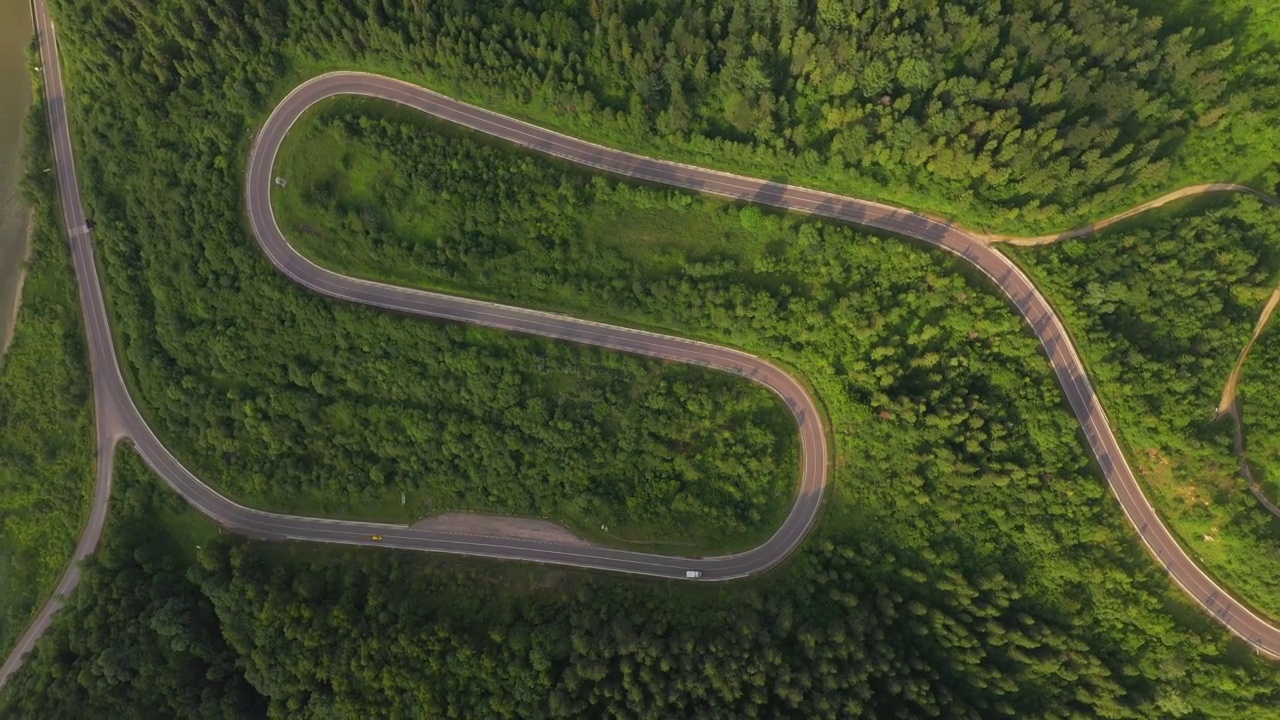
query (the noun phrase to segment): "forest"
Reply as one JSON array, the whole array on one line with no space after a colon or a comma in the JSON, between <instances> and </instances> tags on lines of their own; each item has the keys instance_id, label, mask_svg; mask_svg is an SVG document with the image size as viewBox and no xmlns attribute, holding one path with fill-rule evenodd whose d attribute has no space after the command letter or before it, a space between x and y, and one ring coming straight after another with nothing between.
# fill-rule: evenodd
<instances>
[{"instance_id":1,"label":"forest","mask_svg":"<svg viewBox=\"0 0 1280 720\"><path fill-rule=\"evenodd\" d=\"M843 517L825 525L794 561L762 580L728 586L698 586L488 561L466 562L396 551L316 550L307 546L267 545L223 536L166 491L131 454L121 458L116 496L102 548L89 563L82 587L27 663L0 695L0 714L9 717L189 717L752 718L804 716L818 718L1275 718L1280 685L1272 667L1222 645L1221 633L1195 612L1150 626L1140 642L1105 646L1083 643L1070 615L1052 616L997 568L941 571L936 561ZM1144 590L1146 572L1116 578L1116 610L1132 619L1166 617L1169 606ZM1142 658L1131 667L1119 665L1134 651Z\"/></svg>"},{"instance_id":2,"label":"forest","mask_svg":"<svg viewBox=\"0 0 1280 720\"><path fill-rule=\"evenodd\" d=\"M1204 4L1165 20L1161 4L1145 1L968 0L940 4L931 0L737 3L726 0L595 0L557 4L512 0L479 7L456 0L424 7L346 0L305 0L282 9L293 67L318 70L356 66L387 70L480 103L629 149L893 202L1009 232L1056 229L1110 214L1179 185L1229 178L1274 185L1280 131L1271 120L1280 107L1280 44L1238 40L1221 30L1249 24L1248 8Z\"/></svg>"},{"instance_id":3,"label":"forest","mask_svg":"<svg viewBox=\"0 0 1280 720\"><path fill-rule=\"evenodd\" d=\"M95 217L122 346L142 402L166 438L204 475L243 500L272 507L413 517L424 508L462 507L558 514L592 528L603 507L620 504L597 493L584 507L564 507L582 485L558 489L539 471L519 480L487 470L511 468L516 453L541 443L534 432L563 432L566 447L590 447L592 439L545 421L550 411L538 406L524 418L496 417L492 371L468 372L484 359L467 359L450 381L487 400L480 407L434 381L417 382L421 368L451 364L446 347L472 341L477 332L410 322L301 295L275 274L248 241L240 220L238 167L251 129L274 99L300 77L327 63L378 68L380 56L431 57L431 78L447 72L472 80L474 97L483 84L521 89L534 72L518 61L494 70L491 64L514 53L530 62L578 62L567 49L533 47L499 33L476 36L485 19L471 13L496 11L517 36L581 41L567 16L593 7L540 12L504 6L466 12L440 4L410 17L389 6L217 3L146 9L128 3L59 7L88 200ZM1135 45L1162 57L1116 73L1113 96L1132 99L1124 72L1160 74L1165 52L1186 53L1176 68L1197 78L1196 92L1226 93L1201 72L1230 47L1204 45L1196 31L1164 29L1102 1L1095 12L1161 39ZM773 24L772 13L695 7L678 24L739 38L756 22ZM647 6L606 8L600 3L600 36L607 39L623 13L657 32L659 19L675 16ZM731 511L727 526L747 527L767 515L765 492L744 479L759 502ZM1064 20L1027 35L1064 34L1049 47L1103 53L1103 48L1071 45L1075 25ZM493 430L493 443L459 445L443 427ZM1143 80L1145 86L1168 89L1170 109L1183 101L1181 76L1171 70L1167 83ZM1146 145L1164 145L1159 123L1126 122ZM555 383L530 376L524 361L519 397L527 397ZM573 77L576 86L627 89L625 84ZM929 20L907 2L899 27ZM682 519L695 521L716 501L693 503ZM444 438L439 450L404 441L405 437ZM807 16L817 30L835 30L835 20ZM498 346L538 347L518 340L494 338ZM620 66L607 53L594 62L602 68ZM418 54L392 50L409 38ZM1257 100L1268 87L1259 82L1257 93L1230 96ZM1045 6L1027 17L1069 11ZM1097 71L1089 82L1101 83L1111 70ZM482 352L499 357L514 351L494 348ZM504 483L487 492L476 481ZM1037 156L1035 167L1052 165L1051 159ZM397 510L401 494L415 502ZM1063 115L1082 128L1084 117ZM1018 13L997 13L1001 24ZM968 43L989 51L993 43ZM656 475L651 485L671 484ZM767 301L753 311L766 315Z\"/></svg>"},{"instance_id":4,"label":"forest","mask_svg":"<svg viewBox=\"0 0 1280 720\"><path fill-rule=\"evenodd\" d=\"M1002 301L958 262L904 242L830 225L579 176L539 160L453 139L458 156L494 162L440 173L444 190L514 201L511 215L454 224L467 196L431 199L414 221L422 257L407 266L423 284L455 286L652 326L685 327L691 335L750 348L799 370L832 416L835 488L818 535L776 574L728 588L698 588L495 563L455 563L428 557L212 542L186 573L208 604L184 585L170 590L192 602L190 619L148 615L145 569L104 573L115 594L139 597L135 623L180 637L160 647L198 652L203 685L165 693L177 704L203 692L280 716L333 715L414 704L462 716L680 716L715 707L732 717L796 714L898 717L1265 717L1280 706L1275 673L1189 604L1147 557L1088 459L1037 344ZM162 437L210 479L294 497L317 478L324 493L376 493L379 479L348 471L368 456L421 452L385 423L403 409L390 403L441 382L440 368L462 367L469 382L531 373L516 344L578 370L590 365L577 350L409 320L317 299L287 284L261 256L241 220L241 165L252 128L282 93L315 70L340 66L395 70L415 56L406 43L437 58L417 76L476 100L516 91L506 102L551 107L522 89L550 74L527 69L574 58L564 47L521 44L513 36L583 41L582 8L424 7L410 19L388 4L170 3L159 7L110 2L56 5L82 173L117 329L138 398ZM120 668L145 653L107 650L120 613L77 606L2 706L38 715L70 696L125 703L148 676ZM433 129L401 133L402 122L374 119L343 131L422 150L421 162L439 168ZM788 167L789 149L765 150L749 139L708 144L742 167ZM604 101L574 118L635 139L655 132L634 114L605 120ZM210 605L258 700L221 669L225 651L207 634ZM355 213L383 247L412 253L394 218ZM1186 71L1224 62L1223 81L1235 89L1235 51L1220 61L1192 31ZM1133 33L1094 30L1096 39L1169 38L1181 30L1136 21ZM355 183L333 189L332 229L350 221L343 192L383 189ZM1248 104L1266 101L1267 78L1253 90L1217 96ZM1129 120L1124 131L1146 142L1164 131ZM321 403L348 393L349 415L321 411ZM631 9L625 31L646 27L644 9ZM562 220L558 199L570 197L579 216ZM120 552L120 563L152 562L144 554ZM1171 75L1169 108L1185 101ZM493 32L487 12L501 12L505 31ZM558 212L517 207L542 198ZM489 481L486 464L467 471ZM859 174L841 167L855 190Z\"/></svg>"},{"instance_id":5,"label":"forest","mask_svg":"<svg viewBox=\"0 0 1280 720\"><path fill-rule=\"evenodd\" d=\"M274 197L282 226L303 251L328 266L374 278L649 324L741 345L805 370L832 413L837 442L838 495L889 535L914 525L930 549L941 541L930 532L960 532L1006 563L1014 556L1052 574L1074 572L1045 557L1060 543L1081 543L1064 554L1074 559L1111 557L1133 541L1128 525L1115 525L1116 535L1063 537L1076 522L1101 523L1115 502L1086 463L1055 384L1043 374L1039 350L1011 314L959 265L913 245L798 216L786 216L594 176L379 102L343 100L326 103L295 126L277 165L291 185ZM1033 270L1060 280L1045 290L1056 300L1078 283L1107 304L1063 313L1069 323L1098 316L1107 324L1081 342L1092 368L1103 364L1088 352L1124 341L1131 324L1145 331L1120 349L1143 401L1163 407L1159 420L1134 410L1131 394L1113 407L1117 369L1107 365L1100 391L1121 430L1163 432L1220 461L1220 474L1237 494L1218 504L1238 515L1221 533L1230 552L1204 554L1213 569L1265 610L1277 607L1273 579L1274 535L1234 476L1228 425L1210 423L1217 396L1280 266L1280 214L1250 197L1142 219L1151 224L1034 251ZM1179 481L1200 469L1179 455ZM1074 594L1047 578L1036 590ZM1202 427L1226 444L1196 443ZM908 472L894 471L895 458L910 458ZM1193 529L1179 516L1183 537Z\"/></svg>"},{"instance_id":6,"label":"forest","mask_svg":"<svg viewBox=\"0 0 1280 720\"><path fill-rule=\"evenodd\" d=\"M941 4L932 0L735 3L728 0L621 0L394 3L365 0L280 0L264 3L222 0L194 7L178 3L146 11L120 1L62 11L100 39L102 57L119 60L144 87L134 88L155 104L183 106L212 87L228 93L229 110L252 114L297 81L324 70L361 68L390 72L484 105L612 145L902 204L1004 232L1048 231L1111 214L1176 186L1215 180L1236 180L1274 187L1280 130L1271 120L1280 109L1280 21L1254 3L1159 3L1148 0L966 0ZM206 138L212 161L232 164L231 147L242 134L224 126Z\"/></svg>"},{"instance_id":7,"label":"forest","mask_svg":"<svg viewBox=\"0 0 1280 720\"><path fill-rule=\"evenodd\" d=\"M53 178L41 171L52 161L39 85L24 127L24 174L20 189L24 203L33 208L30 253L13 342L0 359L0 655L6 656L40 602L52 591L72 553L88 509L92 488L93 426L90 384L75 285L69 256L55 212Z\"/></svg>"},{"instance_id":8,"label":"forest","mask_svg":"<svg viewBox=\"0 0 1280 720\"><path fill-rule=\"evenodd\" d=\"M431 512L459 509L551 517L587 534L603 526L617 540L676 541L684 551L705 547L742 549L772 533L789 506L798 468L794 426L788 410L767 390L741 379L692 368L466 327L421 321L323 299L295 288L267 263L240 223L239 172L189 161L243 119L211 97L181 111L206 118L190 134L145 141L145 154L132 155L125 130L113 118L166 111L163 106L124 110L105 98L78 110L72 127L83 131L87 151L82 167L115 324L138 399L162 438L201 476L240 501L269 509L409 521ZM137 82L127 65L113 65L107 74L77 66L74 39L112 40L69 30L68 76L88 83ZM180 126L168 120L149 126L159 132L175 132ZM118 99L147 100L123 89L106 93ZM221 127L205 107L223 112Z\"/></svg>"},{"instance_id":9,"label":"forest","mask_svg":"<svg viewBox=\"0 0 1280 720\"><path fill-rule=\"evenodd\" d=\"M1280 325L1277 321L1277 314L1273 314L1270 322L1251 350L1240 381L1238 399L1241 409L1246 455L1254 476L1270 499L1280 504Z\"/></svg>"},{"instance_id":10,"label":"forest","mask_svg":"<svg viewBox=\"0 0 1280 720\"><path fill-rule=\"evenodd\" d=\"M842 295L859 284L831 270L852 253L835 228L693 198L683 193L630 186L538 158L379 102L342 100L325 104L296 126L277 165L292 185L274 197L281 222L300 249L323 264L387 281L473 293L521 304L541 304L716 336L755 348L821 346L825 363L870 388L871 410L909 418L916 412L945 427L945 411L892 398L914 384L911 372L896 382L893 352L824 336L841 332ZM1280 617L1280 522L1260 510L1235 473L1229 420L1213 422L1217 399L1265 301L1280 279L1280 212L1255 198L1237 196L1152 215L1102 236L1015 252L1077 335L1103 401L1162 510L1174 520L1177 532L1228 584L1271 615ZM1260 417L1251 442L1266 450L1279 437L1264 405L1245 414ZM1269 387L1276 374L1264 351L1248 362L1249 387ZM891 318L887 296L867 317ZM859 356L886 362L864 364L865 380L856 374ZM934 363L956 351L936 347ZM964 463L982 463L985 458L962 455ZM796 360L798 368L818 367L817 362ZM896 328L909 342L914 328ZM984 389L974 396L998 404ZM880 263L885 276L902 271ZM1254 462L1265 473L1265 451Z\"/></svg>"},{"instance_id":11,"label":"forest","mask_svg":"<svg viewBox=\"0 0 1280 720\"><path fill-rule=\"evenodd\" d=\"M122 450L116 460L116 473L106 529L99 548L85 563L80 585L20 669L0 694L0 716L16 718L262 718L265 703L236 666L236 656L223 638L215 611L189 576L198 544L206 544L218 537L217 528L161 485L132 452Z\"/></svg>"},{"instance_id":12,"label":"forest","mask_svg":"<svg viewBox=\"0 0 1280 720\"><path fill-rule=\"evenodd\" d=\"M1280 281L1280 210L1249 196L1198 201L1193 205L1161 211L1113 232L1038 248L1018 248L1016 254L1073 331L1092 378L1136 472L1180 539L1214 574L1254 606L1280 618L1280 521L1261 507L1249 493L1233 451L1231 418L1215 419L1220 394L1270 294ZM1268 362L1270 350L1256 345L1245 366L1244 412L1250 446L1273 447L1280 434L1275 424L1254 422L1274 413L1278 365Z\"/></svg>"}]
</instances>

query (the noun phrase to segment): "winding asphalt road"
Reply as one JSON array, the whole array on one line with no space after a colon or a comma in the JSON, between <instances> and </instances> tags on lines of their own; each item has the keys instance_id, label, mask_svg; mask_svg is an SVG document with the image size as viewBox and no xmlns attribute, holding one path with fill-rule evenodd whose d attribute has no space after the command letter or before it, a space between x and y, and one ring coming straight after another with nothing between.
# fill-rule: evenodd
<instances>
[{"instance_id":1,"label":"winding asphalt road","mask_svg":"<svg viewBox=\"0 0 1280 720\"><path fill-rule=\"evenodd\" d=\"M395 525L290 516L251 509L231 501L197 479L159 441L131 399L120 370L78 190L56 44L44 0L35 0L59 188L88 334L99 434L99 474L92 515L76 554L77 562L90 552L100 536L110 481L111 450L120 438L131 440L146 463L195 507L228 528L252 537L380 546L540 562L675 578L697 569L705 580L729 580L765 572L795 551L817 519L827 475L828 452L820 415L805 388L776 366L748 354L687 339L590 322L561 315L391 286L343 276L314 265L291 247L271 214L272 167L282 141L294 122L313 104L334 96L351 95L388 100L567 161L617 175L856 224L922 241L962 257L987 275L1005 293L1039 337L1089 445L1128 518L1154 556L1185 591L1221 623L1260 651L1280 658L1280 630L1252 613L1198 568L1159 519L1131 472L1067 333L1043 296L1010 260L969 233L936 218L877 203L635 155L592 144L493 113L391 78L361 73L331 73L305 82L283 99L254 140L246 176L246 205L252 230L270 262L299 285L331 297L397 311L598 346L645 356L701 365L747 377L773 390L787 403L797 421L802 447L802 473L794 506L778 531L762 545L743 553L709 558L684 558L548 542L417 530ZM2 683L29 649L56 607L46 607L0 673Z\"/></svg>"}]
</instances>

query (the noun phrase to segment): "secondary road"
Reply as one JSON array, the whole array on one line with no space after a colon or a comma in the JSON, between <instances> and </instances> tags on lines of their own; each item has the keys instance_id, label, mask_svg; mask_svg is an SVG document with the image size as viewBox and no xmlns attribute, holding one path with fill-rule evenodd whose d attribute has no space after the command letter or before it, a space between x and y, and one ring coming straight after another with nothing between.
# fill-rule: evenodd
<instances>
[{"instance_id":1,"label":"secondary road","mask_svg":"<svg viewBox=\"0 0 1280 720\"><path fill-rule=\"evenodd\" d=\"M644 157L599 146L496 114L394 79L362 73L332 73L305 82L283 99L255 138L246 175L246 203L252 230L266 255L277 268L300 285L328 296L398 311L599 346L637 354L702 365L748 377L776 392L789 406L797 422L802 446L802 473L795 504L780 529L761 546L739 554L706 558L679 558L627 551L517 539L425 531L392 525L291 516L249 509L229 500L196 478L158 440L133 402L123 380L110 331L89 233L84 226L55 42L45 0L35 0L59 188L81 296L90 351L101 447L129 437L146 463L191 504L226 527L250 536L391 547L541 562L676 578L698 569L708 581L740 578L770 569L797 548L816 520L827 476L828 453L819 414L804 387L769 362L744 353L691 340L580 320L560 315L403 288L347 277L318 267L295 251L281 232L271 211L272 165L288 129L311 106L332 96L351 95L389 100L545 154L618 175L862 225L929 243L962 257L986 274L1010 299L1040 339L1087 440L1122 508L1148 548L1181 587L1224 625L1259 650L1280 658L1280 630L1252 613L1206 575L1183 550L1146 500L1118 445L1066 331L1042 295L1014 264L970 233L936 218L874 202ZM99 492L95 493L94 515L105 514L110 452L100 452ZM97 543L101 520L86 527L85 538Z\"/></svg>"}]
</instances>

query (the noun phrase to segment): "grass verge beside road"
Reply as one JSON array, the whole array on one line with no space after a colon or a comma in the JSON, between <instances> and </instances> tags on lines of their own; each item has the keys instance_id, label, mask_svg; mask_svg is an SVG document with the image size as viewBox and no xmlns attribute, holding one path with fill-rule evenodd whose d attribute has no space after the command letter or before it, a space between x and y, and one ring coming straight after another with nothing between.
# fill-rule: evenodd
<instances>
[{"instance_id":1,"label":"grass verge beside road","mask_svg":"<svg viewBox=\"0 0 1280 720\"><path fill-rule=\"evenodd\" d=\"M24 128L26 173L22 185L23 197L34 209L29 262L12 346L0 359L0 653L6 654L40 603L51 592L71 556L89 506L93 480L93 412L90 383L75 283L66 242L60 231L53 175L43 172L52 162L43 99L38 87Z\"/></svg>"}]
</instances>

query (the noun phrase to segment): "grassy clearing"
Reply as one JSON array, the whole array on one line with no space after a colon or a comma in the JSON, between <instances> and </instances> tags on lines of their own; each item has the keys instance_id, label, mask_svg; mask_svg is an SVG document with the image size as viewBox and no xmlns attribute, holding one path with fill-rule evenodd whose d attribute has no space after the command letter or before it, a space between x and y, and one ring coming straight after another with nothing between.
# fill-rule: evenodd
<instances>
[{"instance_id":1,"label":"grassy clearing","mask_svg":"<svg viewBox=\"0 0 1280 720\"><path fill-rule=\"evenodd\" d=\"M315 108L296 124L283 145L275 170L290 181L290 187L272 194L273 207L290 240L301 252L325 265L356 276L495 300L519 300L524 306L573 311L586 317L624 319L630 324L688 334L688 324L664 320L662 315L601 307L576 286L581 280L618 287L635 282L658 281L697 262L714 271L727 263L735 266L733 276L763 290L808 284L801 276L751 272L752 257L775 251L790 239L788 230L776 228L755 232L745 226L733 203L683 194L629 197L627 186L586 174L565 163L539 157L528 157L525 164L553 168L597 189L621 188L615 202L575 203L568 199L544 202L537 211L544 216L562 212L579 236L590 239L590 248L565 248L575 262L574 277L556 277L544 268L526 272L536 250L528 247L529 236L546 230L533 215L494 230L485 227L483 241L506 256L489 262L468 247L438 249L454 240L462 224L482 222L464 198L436 192L408 181L402 173L413 162L379 147L363 146L331 122L336 118L366 117L400 123L443 138L501 154L510 152L505 144L379 101L339 99ZM449 268L429 262L432 251L450 256ZM510 182L521 182L518 169L510 169ZM761 211L751 207L744 217L759 218Z\"/></svg>"}]
</instances>

